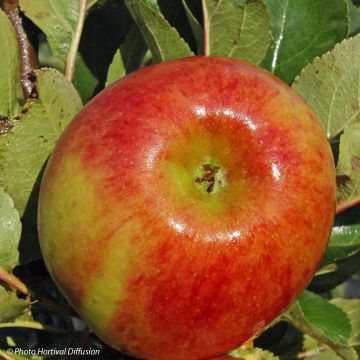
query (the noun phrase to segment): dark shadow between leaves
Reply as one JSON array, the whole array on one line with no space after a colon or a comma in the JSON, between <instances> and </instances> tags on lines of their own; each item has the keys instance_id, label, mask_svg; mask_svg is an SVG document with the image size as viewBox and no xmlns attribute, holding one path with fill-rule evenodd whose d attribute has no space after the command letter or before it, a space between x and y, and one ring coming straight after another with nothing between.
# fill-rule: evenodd
<instances>
[{"instance_id":1,"label":"dark shadow between leaves","mask_svg":"<svg viewBox=\"0 0 360 360\"><path fill-rule=\"evenodd\" d=\"M45 168L47 160L42 167L38 175L34 186L31 193L22 218L22 232L19 247L20 258L19 261L22 265L41 259L42 257L39 244L37 228L37 216L38 202L39 192L41 181Z\"/></svg>"}]
</instances>

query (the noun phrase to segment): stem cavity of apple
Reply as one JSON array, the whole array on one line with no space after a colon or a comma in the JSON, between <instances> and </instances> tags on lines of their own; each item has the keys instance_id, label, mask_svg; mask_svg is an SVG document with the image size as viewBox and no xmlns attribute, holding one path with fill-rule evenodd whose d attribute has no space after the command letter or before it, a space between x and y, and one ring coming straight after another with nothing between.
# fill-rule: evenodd
<instances>
[{"instance_id":1,"label":"stem cavity of apple","mask_svg":"<svg viewBox=\"0 0 360 360\"><path fill-rule=\"evenodd\" d=\"M209 194L213 193L217 193L224 185L224 173L221 167L217 165L209 163L204 163L200 168L196 169L195 176L194 180L200 190L205 193Z\"/></svg>"}]
</instances>

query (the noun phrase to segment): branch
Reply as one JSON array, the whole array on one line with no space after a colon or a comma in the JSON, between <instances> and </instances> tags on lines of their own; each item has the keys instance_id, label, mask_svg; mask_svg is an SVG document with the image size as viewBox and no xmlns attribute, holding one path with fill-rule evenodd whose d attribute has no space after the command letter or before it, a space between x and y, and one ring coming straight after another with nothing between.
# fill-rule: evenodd
<instances>
[{"instance_id":1,"label":"branch","mask_svg":"<svg viewBox=\"0 0 360 360\"><path fill-rule=\"evenodd\" d=\"M36 84L36 79L33 70L39 67L36 53L24 29L22 20L19 9L19 0L3 0L3 8L9 19L16 33L19 49L21 69L21 81L24 97L26 99L30 97L35 98L38 96Z\"/></svg>"},{"instance_id":2,"label":"branch","mask_svg":"<svg viewBox=\"0 0 360 360\"><path fill-rule=\"evenodd\" d=\"M80 4L79 15L74 35L72 39L67 59L65 70L65 76L67 80L71 82L73 77L75 67L75 63L78 50L85 19L87 10L87 0L80 0Z\"/></svg>"}]
</instances>

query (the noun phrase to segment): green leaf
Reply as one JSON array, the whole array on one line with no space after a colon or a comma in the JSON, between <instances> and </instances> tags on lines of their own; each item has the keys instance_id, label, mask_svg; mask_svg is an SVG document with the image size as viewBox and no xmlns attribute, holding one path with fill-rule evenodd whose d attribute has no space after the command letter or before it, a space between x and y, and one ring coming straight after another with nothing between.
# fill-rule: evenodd
<instances>
[{"instance_id":1,"label":"green leaf","mask_svg":"<svg viewBox=\"0 0 360 360\"><path fill-rule=\"evenodd\" d=\"M192 32L196 41L198 53L201 54L203 53L204 41L204 31L200 23L191 10L186 0L181 0L187 17L192 30Z\"/></svg>"},{"instance_id":2,"label":"green leaf","mask_svg":"<svg viewBox=\"0 0 360 360\"><path fill-rule=\"evenodd\" d=\"M20 217L18 211L14 207L14 203L11 197L0 187L0 267L4 268L5 270L9 271L17 264L19 256L18 249L21 233L21 226Z\"/></svg>"},{"instance_id":3,"label":"green leaf","mask_svg":"<svg viewBox=\"0 0 360 360\"><path fill-rule=\"evenodd\" d=\"M316 338L327 339L329 343L347 345L351 334L351 326L350 321L347 315L344 311L320 296L305 290L285 316L297 327L304 332Z\"/></svg>"},{"instance_id":4,"label":"green leaf","mask_svg":"<svg viewBox=\"0 0 360 360\"><path fill-rule=\"evenodd\" d=\"M151 51L156 62L185 57L193 55L187 43L181 38L176 29L170 26L170 25L159 12L150 7L144 0L124 0L133 18L138 25L148 47Z\"/></svg>"},{"instance_id":5,"label":"green leaf","mask_svg":"<svg viewBox=\"0 0 360 360\"><path fill-rule=\"evenodd\" d=\"M126 72L123 60L121 54L120 50L118 51L117 51L109 68L106 82L106 86L109 86L110 84L126 75Z\"/></svg>"},{"instance_id":6,"label":"green leaf","mask_svg":"<svg viewBox=\"0 0 360 360\"><path fill-rule=\"evenodd\" d=\"M119 79L128 73L135 70L140 67L141 63L143 59L147 48L142 36L142 35L135 24L127 35L124 43L120 47L118 51L116 52L107 74L106 86Z\"/></svg>"},{"instance_id":7,"label":"green leaf","mask_svg":"<svg viewBox=\"0 0 360 360\"><path fill-rule=\"evenodd\" d=\"M337 177L337 212L341 211L360 202L360 122L356 122L346 128L340 139L339 157L336 169Z\"/></svg>"},{"instance_id":8,"label":"green leaf","mask_svg":"<svg viewBox=\"0 0 360 360\"><path fill-rule=\"evenodd\" d=\"M331 236L324 258L322 262L322 266L332 263L336 261L353 255L360 250L360 224L350 225L337 226L333 227Z\"/></svg>"},{"instance_id":9,"label":"green leaf","mask_svg":"<svg viewBox=\"0 0 360 360\"><path fill-rule=\"evenodd\" d=\"M18 45L15 32L5 13L0 8L0 90L0 115L7 116L19 114L20 104L23 98L20 80L20 66L18 49Z\"/></svg>"},{"instance_id":10,"label":"green leaf","mask_svg":"<svg viewBox=\"0 0 360 360\"><path fill-rule=\"evenodd\" d=\"M86 18L80 44L75 70L73 82L81 97L84 103L91 99L95 94L104 88L107 77L108 70L115 54L121 44L124 43L127 35L135 25L123 1L107 1L98 6L94 6L89 12Z\"/></svg>"},{"instance_id":11,"label":"green leaf","mask_svg":"<svg viewBox=\"0 0 360 360\"><path fill-rule=\"evenodd\" d=\"M38 59L41 67L51 67L56 69L63 73L65 70L65 63L58 57L54 55L52 51L48 42L46 41L40 41L39 45L38 54Z\"/></svg>"},{"instance_id":12,"label":"green leaf","mask_svg":"<svg viewBox=\"0 0 360 360\"><path fill-rule=\"evenodd\" d=\"M158 4L158 0L144 0L144 4L146 5L154 11L157 12L161 12L161 10Z\"/></svg>"},{"instance_id":13,"label":"green leaf","mask_svg":"<svg viewBox=\"0 0 360 360\"><path fill-rule=\"evenodd\" d=\"M360 79L360 63L358 60L360 56L360 35L343 41L339 44L331 51L320 58L316 58L311 64L307 65L293 83L292 88L303 97L308 104L312 107L317 114L326 130L328 138L331 140L335 139L346 127L360 119L359 87Z\"/></svg>"},{"instance_id":14,"label":"green leaf","mask_svg":"<svg viewBox=\"0 0 360 360\"><path fill-rule=\"evenodd\" d=\"M264 59L270 41L269 24L269 17L264 4L262 0L249 1L243 6L238 5L234 0L227 1L213 0L203 0L205 37L205 54L210 55L216 55L242 59L253 63L258 64Z\"/></svg>"},{"instance_id":15,"label":"green leaf","mask_svg":"<svg viewBox=\"0 0 360 360\"><path fill-rule=\"evenodd\" d=\"M172 27L176 29L179 34L185 41L187 43L191 50L195 51L197 47L192 31L189 21L188 15L187 15L181 0L176 0L172 1L166 0L157 0L158 7L160 8L160 12ZM202 13L202 9L198 7L201 6L201 1L197 0L186 0L188 1L188 10L193 9L192 15L195 16L195 11L200 10ZM201 35L203 38L203 32L201 28ZM197 5L194 4L194 1L196 1Z\"/></svg>"},{"instance_id":16,"label":"green leaf","mask_svg":"<svg viewBox=\"0 0 360 360\"><path fill-rule=\"evenodd\" d=\"M265 0L270 16L272 27L271 31L273 39L265 60L263 66L270 71L281 78L288 83L292 82L296 75L298 75L302 68L316 57L323 54L328 51L337 43L347 37L349 24L347 1L345 0Z\"/></svg>"},{"instance_id":17,"label":"green leaf","mask_svg":"<svg viewBox=\"0 0 360 360\"><path fill-rule=\"evenodd\" d=\"M337 298L331 300L331 303L342 309L348 316L351 322L352 329L351 334L349 341L350 345L355 346L360 345L360 299L349 299Z\"/></svg>"},{"instance_id":18,"label":"green leaf","mask_svg":"<svg viewBox=\"0 0 360 360\"><path fill-rule=\"evenodd\" d=\"M353 4L351 0L348 0L349 11L350 21L350 30L349 32L351 36L358 34L360 31L360 11L358 7Z\"/></svg>"},{"instance_id":19,"label":"green leaf","mask_svg":"<svg viewBox=\"0 0 360 360\"><path fill-rule=\"evenodd\" d=\"M235 358L237 358L245 360L279 360L279 357L274 355L274 354L269 351L258 348L254 348L250 349L246 349L248 350L241 349L237 349L230 352L229 354Z\"/></svg>"},{"instance_id":20,"label":"green leaf","mask_svg":"<svg viewBox=\"0 0 360 360\"><path fill-rule=\"evenodd\" d=\"M0 286L0 323L11 322L15 320L20 316L24 314L29 307L29 303L27 300L21 299L17 297L15 292L8 291L2 286Z\"/></svg>"},{"instance_id":21,"label":"green leaf","mask_svg":"<svg viewBox=\"0 0 360 360\"><path fill-rule=\"evenodd\" d=\"M73 79L73 84L79 93L83 102L85 103L93 97L95 90L99 83L99 81L91 71L85 62L81 54L79 52L76 59L75 68Z\"/></svg>"},{"instance_id":22,"label":"green leaf","mask_svg":"<svg viewBox=\"0 0 360 360\"><path fill-rule=\"evenodd\" d=\"M20 0L19 3L21 9L25 14L33 22L44 32L54 54L65 62L75 30L79 14L80 6L80 0L69 0L65 1L61 0Z\"/></svg>"},{"instance_id":23,"label":"green leaf","mask_svg":"<svg viewBox=\"0 0 360 360\"><path fill-rule=\"evenodd\" d=\"M123 44L120 46L119 50L122 58L126 73L129 73L139 68L141 64L147 49L147 47L141 33L136 25L134 25L127 35Z\"/></svg>"},{"instance_id":24,"label":"green leaf","mask_svg":"<svg viewBox=\"0 0 360 360\"><path fill-rule=\"evenodd\" d=\"M42 169L57 140L69 122L81 107L81 100L72 85L57 70L51 69L36 70L39 98L28 101L23 109L21 119L13 121L13 128L8 132L0 136L0 183L9 194L13 197L16 207L19 211L21 216L25 216L30 223L36 224L37 195Z\"/></svg>"}]
</instances>

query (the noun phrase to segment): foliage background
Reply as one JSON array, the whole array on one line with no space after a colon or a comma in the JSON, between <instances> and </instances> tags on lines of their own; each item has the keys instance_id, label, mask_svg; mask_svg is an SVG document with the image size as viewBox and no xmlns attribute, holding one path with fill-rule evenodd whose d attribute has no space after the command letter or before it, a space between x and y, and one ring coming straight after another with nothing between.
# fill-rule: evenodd
<instances>
[{"instance_id":1,"label":"foliage background","mask_svg":"<svg viewBox=\"0 0 360 360\"><path fill-rule=\"evenodd\" d=\"M138 68L157 62L193 55L218 55L242 59L261 66L285 81L311 105L320 118L332 146L337 172L337 214L329 246L319 269L308 288L285 314L280 318L248 348L234 349L231 356L247 359L358 359L360 355L360 186L360 18L359 1L332 0L140 0L2 0L0 7L0 108L0 359L49 358L40 356L18 356L5 351L19 347L25 349L78 347L85 349L101 349L101 359L125 358L98 340L78 317L55 287L44 266L37 240L36 215L38 190L44 165L59 136L77 111L104 87ZM10 20L18 15L20 8L23 25L15 29ZM27 55L28 42L33 44L35 56ZM24 30L28 36L19 41L19 31Z\"/></svg>"}]
</instances>

